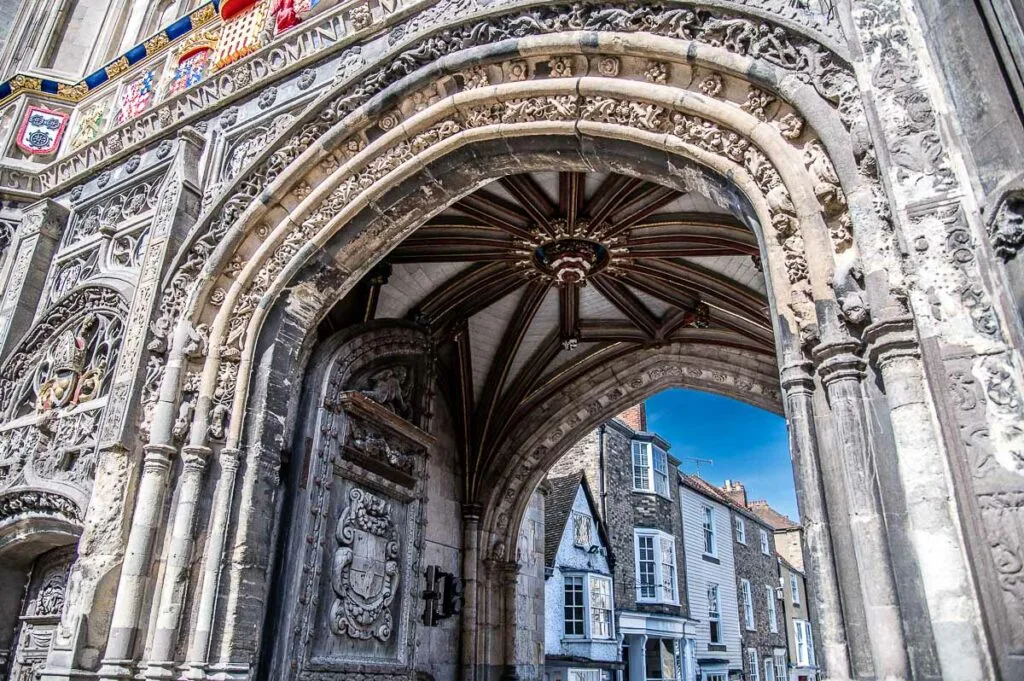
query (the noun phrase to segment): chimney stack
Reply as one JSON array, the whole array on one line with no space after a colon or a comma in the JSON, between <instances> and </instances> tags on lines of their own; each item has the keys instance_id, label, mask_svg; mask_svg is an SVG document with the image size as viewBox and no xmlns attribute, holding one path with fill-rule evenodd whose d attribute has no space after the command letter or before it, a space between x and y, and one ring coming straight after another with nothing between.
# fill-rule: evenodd
<instances>
[{"instance_id":1,"label":"chimney stack","mask_svg":"<svg viewBox=\"0 0 1024 681\"><path fill-rule=\"evenodd\" d=\"M647 431L646 413L645 404L641 403L623 411L615 417L622 421L634 431Z\"/></svg>"},{"instance_id":2,"label":"chimney stack","mask_svg":"<svg viewBox=\"0 0 1024 681\"><path fill-rule=\"evenodd\" d=\"M746 491L744 486L740 481L726 480L722 489L731 500L737 505L743 508L748 508Z\"/></svg>"}]
</instances>

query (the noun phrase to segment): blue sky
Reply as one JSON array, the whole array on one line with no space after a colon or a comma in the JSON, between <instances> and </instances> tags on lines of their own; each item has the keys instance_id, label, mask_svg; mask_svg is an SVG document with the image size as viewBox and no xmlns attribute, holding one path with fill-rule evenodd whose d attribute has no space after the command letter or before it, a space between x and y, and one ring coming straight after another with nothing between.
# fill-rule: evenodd
<instances>
[{"instance_id":1,"label":"blue sky","mask_svg":"<svg viewBox=\"0 0 1024 681\"><path fill-rule=\"evenodd\" d=\"M700 476L715 485L722 485L726 479L739 480L746 486L748 499L765 499L779 511L794 519L798 519L785 419L771 413L732 399L703 392L681 389L670 389L647 400L648 430L658 433L672 445L670 451L681 463L682 470L687 473L695 473L695 463L685 459L691 457L714 460L712 465L700 464Z\"/></svg>"}]
</instances>

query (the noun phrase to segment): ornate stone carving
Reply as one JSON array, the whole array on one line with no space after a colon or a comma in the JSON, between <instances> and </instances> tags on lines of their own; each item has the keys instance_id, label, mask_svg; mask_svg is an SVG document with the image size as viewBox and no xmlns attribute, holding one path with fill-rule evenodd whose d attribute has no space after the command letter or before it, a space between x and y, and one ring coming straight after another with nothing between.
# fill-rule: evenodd
<instances>
[{"instance_id":1,"label":"ornate stone carving","mask_svg":"<svg viewBox=\"0 0 1024 681\"><path fill-rule=\"evenodd\" d=\"M75 503L66 497L55 493L36 490L26 490L0 496L0 523L22 515L33 514L56 516L75 524L81 520L81 511Z\"/></svg>"},{"instance_id":2,"label":"ornate stone carving","mask_svg":"<svg viewBox=\"0 0 1024 681\"><path fill-rule=\"evenodd\" d=\"M998 205L993 216L990 218L988 228L990 240L997 256L1006 261L1013 259L1024 245L1024 195L1012 194L1005 197Z\"/></svg>"},{"instance_id":3,"label":"ornate stone carving","mask_svg":"<svg viewBox=\"0 0 1024 681\"><path fill-rule=\"evenodd\" d=\"M342 512L338 520L335 536L338 547L335 551L332 566L331 581L336 597L330 609L330 625L332 633L362 640L376 638L385 642L392 636L393 618L390 607L399 589L399 541L391 515L391 506L387 500L358 488L352 488L348 496L349 504Z\"/></svg>"},{"instance_id":4,"label":"ornate stone carving","mask_svg":"<svg viewBox=\"0 0 1024 681\"><path fill-rule=\"evenodd\" d=\"M72 245L102 230L112 232L122 223L130 219L136 218L155 208L159 195L160 185L159 181L147 181L132 185L129 189L96 203L81 211L76 211L65 234L62 244L62 248Z\"/></svg>"},{"instance_id":5,"label":"ornate stone carving","mask_svg":"<svg viewBox=\"0 0 1024 681\"><path fill-rule=\"evenodd\" d=\"M99 396L107 387L111 370L115 365L124 331L122 320L127 313L125 301L114 290L103 287L85 287L75 291L56 304L30 329L0 370L0 411L9 415L19 414L31 407L42 412L80 404Z\"/></svg>"},{"instance_id":6,"label":"ornate stone carving","mask_svg":"<svg viewBox=\"0 0 1024 681\"><path fill-rule=\"evenodd\" d=\"M408 369L402 366L397 366L379 370L368 377L367 382L370 387L360 390L363 394L396 414L408 418L410 410L410 404L406 397L410 379Z\"/></svg>"}]
</instances>

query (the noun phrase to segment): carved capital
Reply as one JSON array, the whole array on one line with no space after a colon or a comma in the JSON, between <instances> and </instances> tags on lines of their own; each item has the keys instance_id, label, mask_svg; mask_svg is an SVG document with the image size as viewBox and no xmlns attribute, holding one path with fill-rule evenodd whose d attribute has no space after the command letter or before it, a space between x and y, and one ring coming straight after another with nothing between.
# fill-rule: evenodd
<instances>
[{"instance_id":1,"label":"carved capital","mask_svg":"<svg viewBox=\"0 0 1024 681\"><path fill-rule=\"evenodd\" d=\"M1004 261L1013 260L1024 245L1024 173L1014 177L1003 183L994 193L985 210L987 217L987 229L991 244L997 256Z\"/></svg>"},{"instance_id":2,"label":"carved capital","mask_svg":"<svg viewBox=\"0 0 1024 681\"><path fill-rule=\"evenodd\" d=\"M860 343L851 337L847 337L825 342L815 348L813 354L816 365L823 384L827 387L836 382L844 380L860 381L864 377L865 362L858 354L861 348Z\"/></svg>"},{"instance_id":3,"label":"carved capital","mask_svg":"<svg viewBox=\"0 0 1024 681\"><path fill-rule=\"evenodd\" d=\"M241 451L237 448L224 447L219 451L219 464L223 472L234 472L238 469L241 457Z\"/></svg>"},{"instance_id":4,"label":"carved capital","mask_svg":"<svg viewBox=\"0 0 1024 681\"><path fill-rule=\"evenodd\" d=\"M169 469L171 460L178 451L170 445L148 444L144 446L143 474L166 474Z\"/></svg>"},{"instance_id":5,"label":"carved capital","mask_svg":"<svg viewBox=\"0 0 1024 681\"><path fill-rule=\"evenodd\" d=\"M914 358L920 357L920 349L914 329L913 321L909 316L891 319L883 320L870 325L864 330L864 337L867 344L867 351L871 362L881 368L885 367L888 363L897 359L909 357Z\"/></svg>"},{"instance_id":6,"label":"carved capital","mask_svg":"<svg viewBox=\"0 0 1024 681\"><path fill-rule=\"evenodd\" d=\"M188 445L182 448L181 458L183 462L184 470L190 472L202 472L205 468L207 462L212 452L209 447L201 445Z\"/></svg>"},{"instance_id":7,"label":"carved capital","mask_svg":"<svg viewBox=\"0 0 1024 681\"><path fill-rule=\"evenodd\" d=\"M807 360L800 359L791 362L783 366L780 372L780 385L787 396L812 394L814 389L814 364Z\"/></svg>"},{"instance_id":8,"label":"carved capital","mask_svg":"<svg viewBox=\"0 0 1024 681\"><path fill-rule=\"evenodd\" d=\"M462 505L462 516L464 521L474 521L479 522L483 512L483 508L481 504L477 503L466 503Z\"/></svg>"}]
</instances>

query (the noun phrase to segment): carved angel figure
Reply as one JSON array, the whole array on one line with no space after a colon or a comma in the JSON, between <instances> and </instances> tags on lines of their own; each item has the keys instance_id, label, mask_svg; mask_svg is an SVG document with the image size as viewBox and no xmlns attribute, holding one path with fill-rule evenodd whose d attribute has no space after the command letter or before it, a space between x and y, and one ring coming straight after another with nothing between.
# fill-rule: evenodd
<instances>
[{"instance_id":1,"label":"carved angel figure","mask_svg":"<svg viewBox=\"0 0 1024 681\"><path fill-rule=\"evenodd\" d=\"M404 385L408 375L406 367L385 368L368 378L372 388L362 391L366 396L397 414L403 415L409 412L409 406L404 393Z\"/></svg>"}]
</instances>

